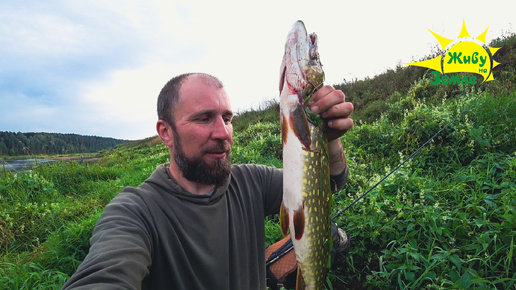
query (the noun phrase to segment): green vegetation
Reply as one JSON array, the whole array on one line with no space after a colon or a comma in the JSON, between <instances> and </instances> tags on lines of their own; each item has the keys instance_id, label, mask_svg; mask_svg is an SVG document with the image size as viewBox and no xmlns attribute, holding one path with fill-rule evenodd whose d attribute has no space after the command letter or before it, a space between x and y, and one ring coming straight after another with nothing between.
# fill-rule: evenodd
<instances>
[{"instance_id":1,"label":"green vegetation","mask_svg":"<svg viewBox=\"0 0 516 290\"><path fill-rule=\"evenodd\" d=\"M40 133L17 133L0 131L0 157L5 156L20 156L25 155L30 156L35 155L58 154L88 153L97 152L104 149L110 149L117 145L121 144L128 141L119 139L91 136L85 136L74 134Z\"/></svg>"},{"instance_id":2,"label":"green vegetation","mask_svg":"<svg viewBox=\"0 0 516 290\"><path fill-rule=\"evenodd\" d=\"M516 285L516 136L516 91L513 85L515 79L516 37L512 35L498 40L489 46L504 47L494 56L501 65L494 70L494 81L480 85L431 85L432 75L427 71L412 67L398 68L375 78L339 85L356 105L355 128L342 138L350 169L350 177L346 187L335 195L335 212L353 201L456 116L461 114L447 129L410 161L362 200L338 218L337 224L351 236L352 248L337 270L329 275L333 289L461 288L514 289ZM99 163L62 162L37 166L33 170L21 173L0 172L0 289L59 289L81 262L88 250L88 240L95 223L104 206L125 186L137 186L160 164L168 161L168 150L155 138L124 144L103 153ZM233 150L233 163L260 163L281 167L281 139L278 121L278 104L270 103L264 109L240 114L234 121L235 140ZM268 245L282 238L276 219L270 218L265 226Z\"/></svg>"}]
</instances>

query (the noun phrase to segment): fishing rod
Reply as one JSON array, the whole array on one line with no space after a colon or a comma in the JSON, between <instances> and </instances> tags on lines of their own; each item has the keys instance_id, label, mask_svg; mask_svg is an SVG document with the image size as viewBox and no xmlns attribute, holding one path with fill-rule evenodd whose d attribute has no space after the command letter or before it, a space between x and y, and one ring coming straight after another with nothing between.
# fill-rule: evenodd
<instances>
[{"instance_id":1,"label":"fishing rod","mask_svg":"<svg viewBox=\"0 0 516 290\"><path fill-rule=\"evenodd\" d=\"M332 218L333 223L341 215L350 208L357 203L395 172L414 157L431 142L447 128L459 118L465 110L461 110L456 116L438 131L430 138L417 149L409 156L400 163L392 170L370 188L358 197L348 205L344 208L337 212ZM277 250L268 258L266 262L266 266L270 265L279 259L293 249L292 241L289 238L284 245L283 245Z\"/></svg>"},{"instance_id":2,"label":"fishing rod","mask_svg":"<svg viewBox=\"0 0 516 290\"><path fill-rule=\"evenodd\" d=\"M400 168L409 161L431 142L439 135L448 127L454 122L458 119L458 117L466 110L461 110L457 115L436 133L417 149L409 156L399 164L385 176L370 188L358 197L352 202L344 208L336 213L337 214L332 217L332 221L334 221L341 215L350 208L362 199L379 185Z\"/></svg>"}]
</instances>

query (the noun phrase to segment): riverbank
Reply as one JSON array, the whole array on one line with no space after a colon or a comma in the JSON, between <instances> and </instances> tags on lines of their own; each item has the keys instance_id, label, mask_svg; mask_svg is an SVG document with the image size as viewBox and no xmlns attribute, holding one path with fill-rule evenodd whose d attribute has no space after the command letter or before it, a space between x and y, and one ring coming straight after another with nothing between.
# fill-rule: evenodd
<instances>
[{"instance_id":1,"label":"riverbank","mask_svg":"<svg viewBox=\"0 0 516 290\"><path fill-rule=\"evenodd\" d=\"M31 169L35 164L43 164L56 162L57 160L48 159L36 158L33 158L29 159L23 159L19 160L19 159L4 160L0 161L0 168L10 171L19 171Z\"/></svg>"},{"instance_id":2,"label":"riverbank","mask_svg":"<svg viewBox=\"0 0 516 290\"><path fill-rule=\"evenodd\" d=\"M43 157L23 156L19 156L16 158L0 159L0 169L11 171L20 171L27 170L31 169L34 165L39 164L49 164L60 161L69 162L73 161L80 162L95 162L99 160L98 154L88 154L77 156L78 155L68 156L49 156ZM29 158L22 158L27 157Z\"/></svg>"}]
</instances>

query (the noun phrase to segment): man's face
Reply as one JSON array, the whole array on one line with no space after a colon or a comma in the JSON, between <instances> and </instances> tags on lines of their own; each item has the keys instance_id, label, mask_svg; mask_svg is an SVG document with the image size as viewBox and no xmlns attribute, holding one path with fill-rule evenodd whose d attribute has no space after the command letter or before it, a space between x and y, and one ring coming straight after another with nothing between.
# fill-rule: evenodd
<instances>
[{"instance_id":1,"label":"man's face","mask_svg":"<svg viewBox=\"0 0 516 290\"><path fill-rule=\"evenodd\" d=\"M230 172L230 157L233 131L231 122L233 115L227 95L224 89L220 89L206 84L197 78L185 80L180 90L180 96L175 111L175 123L173 130L174 136L173 157L184 177L189 180L204 184L220 184L225 181Z\"/></svg>"}]
</instances>

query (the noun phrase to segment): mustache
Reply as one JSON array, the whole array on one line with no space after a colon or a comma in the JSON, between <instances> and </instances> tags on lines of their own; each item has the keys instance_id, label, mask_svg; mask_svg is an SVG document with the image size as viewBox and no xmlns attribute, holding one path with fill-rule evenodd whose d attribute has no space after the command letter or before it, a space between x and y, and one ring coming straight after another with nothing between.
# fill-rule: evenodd
<instances>
[{"instance_id":1,"label":"mustache","mask_svg":"<svg viewBox=\"0 0 516 290\"><path fill-rule=\"evenodd\" d=\"M208 147L203 150L204 153L215 152L222 151L226 152L230 152L231 150L231 145L229 142L225 141L218 141L216 144Z\"/></svg>"}]
</instances>

